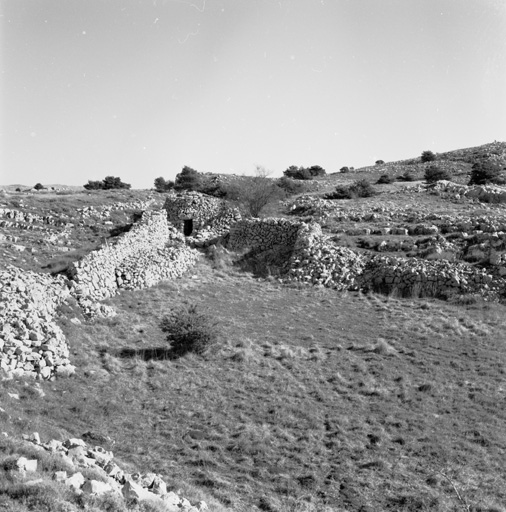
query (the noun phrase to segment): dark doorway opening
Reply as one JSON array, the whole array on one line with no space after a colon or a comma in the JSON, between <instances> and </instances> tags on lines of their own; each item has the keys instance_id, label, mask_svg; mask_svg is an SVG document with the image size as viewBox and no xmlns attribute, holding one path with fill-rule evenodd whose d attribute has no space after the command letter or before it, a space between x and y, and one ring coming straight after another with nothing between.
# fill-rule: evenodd
<instances>
[{"instance_id":1,"label":"dark doorway opening","mask_svg":"<svg viewBox=\"0 0 506 512\"><path fill-rule=\"evenodd\" d=\"M193 230L193 219L187 219L185 220L184 221L184 235L187 236L191 235Z\"/></svg>"}]
</instances>

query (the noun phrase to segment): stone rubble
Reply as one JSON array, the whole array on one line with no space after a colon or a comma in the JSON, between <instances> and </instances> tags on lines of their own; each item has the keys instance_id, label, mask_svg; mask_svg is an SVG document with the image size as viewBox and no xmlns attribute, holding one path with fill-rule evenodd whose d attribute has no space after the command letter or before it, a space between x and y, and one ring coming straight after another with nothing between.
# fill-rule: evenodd
<instances>
[{"instance_id":1,"label":"stone rubble","mask_svg":"<svg viewBox=\"0 0 506 512\"><path fill-rule=\"evenodd\" d=\"M144 502L158 506L157 510L168 512L203 512L209 509L204 501L193 504L187 499L168 489L166 484L161 475L153 473L135 473L131 474L123 470L115 461L113 453L99 446L88 445L84 440L77 438L66 439L65 441L51 440L45 443L41 442L39 434L35 432L31 435L23 435L24 441L40 450L45 451L60 459L60 464L64 469L53 471L50 478L71 488L76 494L97 495L112 493L128 502L140 503ZM26 477L27 473L36 473L38 460L24 457L20 457L15 461L14 476ZM96 478L86 478L81 472L92 469Z\"/></svg>"}]
</instances>

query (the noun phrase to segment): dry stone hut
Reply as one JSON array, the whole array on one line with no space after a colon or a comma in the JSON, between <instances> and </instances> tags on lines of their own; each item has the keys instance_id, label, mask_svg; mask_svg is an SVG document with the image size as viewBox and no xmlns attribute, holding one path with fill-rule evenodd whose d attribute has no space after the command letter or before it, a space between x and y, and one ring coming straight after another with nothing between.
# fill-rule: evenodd
<instances>
[{"instance_id":1,"label":"dry stone hut","mask_svg":"<svg viewBox=\"0 0 506 512\"><path fill-rule=\"evenodd\" d=\"M229 231L232 224L242 219L239 210L224 200L209 196L193 191L185 191L185 192L170 194L165 201L164 208L167 213L167 219L178 229L183 232L185 236L190 237L197 242L209 242L223 235Z\"/></svg>"}]
</instances>

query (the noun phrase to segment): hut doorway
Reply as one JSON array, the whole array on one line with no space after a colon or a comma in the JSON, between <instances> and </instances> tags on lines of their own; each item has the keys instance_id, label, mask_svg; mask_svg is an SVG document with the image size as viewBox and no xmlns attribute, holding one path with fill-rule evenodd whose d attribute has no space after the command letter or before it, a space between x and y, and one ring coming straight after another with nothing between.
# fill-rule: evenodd
<instances>
[{"instance_id":1,"label":"hut doorway","mask_svg":"<svg viewBox=\"0 0 506 512\"><path fill-rule=\"evenodd\" d=\"M192 234L193 230L193 219L185 219L184 222L184 234L185 236L189 236Z\"/></svg>"}]
</instances>

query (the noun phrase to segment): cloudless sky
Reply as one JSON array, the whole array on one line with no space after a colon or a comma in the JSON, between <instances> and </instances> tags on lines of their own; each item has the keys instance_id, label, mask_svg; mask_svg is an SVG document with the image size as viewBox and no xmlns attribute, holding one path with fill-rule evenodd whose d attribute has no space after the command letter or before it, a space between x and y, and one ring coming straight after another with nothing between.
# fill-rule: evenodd
<instances>
[{"instance_id":1,"label":"cloudless sky","mask_svg":"<svg viewBox=\"0 0 506 512\"><path fill-rule=\"evenodd\" d=\"M440 152L506 139L506 0L0 0L1 87L0 184L57 184L79 185L114 174L135 188L150 188L159 175L172 180L185 164L202 172L252 174L257 164L265 167L278 177L289 165L320 165L332 173L344 165L357 167L373 164L378 158L387 161L419 156L424 149Z\"/></svg>"}]
</instances>

